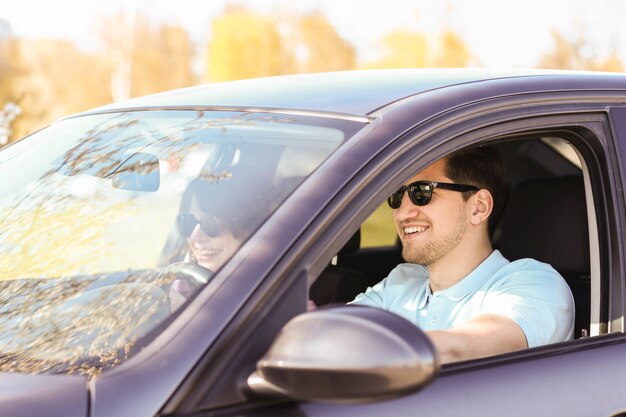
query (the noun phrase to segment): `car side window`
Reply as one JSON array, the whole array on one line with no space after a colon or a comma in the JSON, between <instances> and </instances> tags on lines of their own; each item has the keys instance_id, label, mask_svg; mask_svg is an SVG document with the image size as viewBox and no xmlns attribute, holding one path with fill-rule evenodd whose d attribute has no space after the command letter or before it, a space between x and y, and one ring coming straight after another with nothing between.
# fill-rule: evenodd
<instances>
[{"instance_id":1,"label":"car side window","mask_svg":"<svg viewBox=\"0 0 626 417\"><path fill-rule=\"evenodd\" d=\"M526 258L530 258L552 265L564 279L572 294L576 308L576 314L573 338L581 338L590 335L591 299L590 291L591 285L589 234L589 225L583 166L574 147L568 141L558 137L538 137L495 144L501 154L507 168L508 200L504 215L493 236L493 246L511 261ZM403 262L391 210L386 202L374 211L361 225L355 234L361 237L355 248L354 235L309 290L316 304L343 303L353 300L355 296L384 279L395 266ZM325 293L324 297L319 298L320 291Z\"/></svg>"}]
</instances>

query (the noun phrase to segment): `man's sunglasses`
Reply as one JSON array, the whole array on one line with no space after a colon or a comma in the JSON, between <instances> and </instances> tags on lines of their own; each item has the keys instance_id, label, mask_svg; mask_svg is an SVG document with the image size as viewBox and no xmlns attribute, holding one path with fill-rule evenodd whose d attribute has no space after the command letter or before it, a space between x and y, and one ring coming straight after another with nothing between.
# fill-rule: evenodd
<instances>
[{"instance_id":1,"label":"man's sunglasses","mask_svg":"<svg viewBox=\"0 0 626 417\"><path fill-rule=\"evenodd\" d=\"M425 181L418 181L401 187L388 198L387 202L392 209L396 209L400 207L405 190L407 192L412 203L418 206L423 206L428 204L432 197L433 189L438 188L459 192L476 191L480 188L475 186L459 184Z\"/></svg>"},{"instance_id":2,"label":"man's sunglasses","mask_svg":"<svg viewBox=\"0 0 626 417\"><path fill-rule=\"evenodd\" d=\"M197 225L200 225L202 232L208 236L214 238L220 235L222 228L216 219L211 217L201 220L196 219L191 213L182 213L177 216L177 223L180 233L187 237L190 237Z\"/></svg>"}]
</instances>

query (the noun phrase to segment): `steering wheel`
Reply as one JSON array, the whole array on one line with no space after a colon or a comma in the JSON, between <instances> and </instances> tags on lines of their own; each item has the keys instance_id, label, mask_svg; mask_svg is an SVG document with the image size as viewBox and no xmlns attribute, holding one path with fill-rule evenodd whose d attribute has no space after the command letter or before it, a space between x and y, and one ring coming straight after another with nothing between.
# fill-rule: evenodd
<instances>
[{"instance_id":1,"label":"steering wheel","mask_svg":"<svg viewBox=\"0 0 626 417\"><path fill-rule=\"evenodd\" d=\"M158 283L163 280L167 281L167 277L174 277L177 279L185 279L196 285L203 285L207 283L212 276L213 272L194 263L186 262L176 262L165 267L160 271L156 279Z\"/></svg>"},{"instance_id":2,"label":"steering wheel","mask_svg":"<svg viewBox=\"0 0 626 417\"><path fill-rule=\"evenodd\" d=\"M164 267L159 273L155 282L163 282L169 284L168 295L169 297L171 310L174 311L196 292L196 290L207 283L211 279L213 272L194 263L184 262L177 262Z\"/></svg>"}]
</instances>

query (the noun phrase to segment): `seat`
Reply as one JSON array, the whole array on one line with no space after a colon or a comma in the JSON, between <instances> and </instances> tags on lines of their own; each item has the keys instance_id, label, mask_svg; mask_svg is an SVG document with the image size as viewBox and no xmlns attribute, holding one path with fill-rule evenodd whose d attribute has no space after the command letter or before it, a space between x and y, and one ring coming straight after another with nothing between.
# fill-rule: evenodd
<instances>
[{"instance_id":1,"label":"seat","mask_svg":"<svg viewBox=\"0 0 626 417\"><path fill-rule=\"evenodd\" d=\"M368 277L360 271L338 265L330 264L324 270L310 288L309 293L309 298L318 306L333 303L346 303L353 300L355 296L364 291L368 286ZM360 247L360 228L342 248L337 255L338 258L357 252Z\"/></svg>"},{"instance_id":2,"label":"seat","mask_svg":"<svg viewBox=\"0 0 626 417\"><path fill-rule=\"evenodd\" d=\"M575 328L575 337L588 335L590 318L590 258L588 224L583 178L579 176L527 180L520 183L512 190L502 219L499 248L503 255L511 261L523 258L532 258L550 264L565 278L573 294L576 309Z\"/></svg>"}]
</instances>

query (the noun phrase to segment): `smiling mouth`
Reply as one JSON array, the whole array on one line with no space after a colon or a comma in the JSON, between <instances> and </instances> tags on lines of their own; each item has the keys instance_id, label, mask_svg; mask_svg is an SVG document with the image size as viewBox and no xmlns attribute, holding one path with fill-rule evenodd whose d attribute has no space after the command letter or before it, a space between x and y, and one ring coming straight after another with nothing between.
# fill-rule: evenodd
<instances>
[{"instance_id":1,"label":"smiling mouth","mask_svg":"<svg viewBox=\"0 0 626 417\"><path fill-rule=\"evenodd\" d=\"M409 236L416 235L422 233L428 229L430 227L426 226L414 226L410 227L404 227L403 230L405 236Z\"/></svg>"},{"instance_id":2,"label":"smiling mouth","mask_svg":"<svg viewBox=\"0 0 626 417\"><path fill-rule=\"evenodd\" d=\"M197 252L198 256L205 258L208 257L213 257L217 255L222 251L218 249L206 249Z\"/></svg>"}]
</instances>

